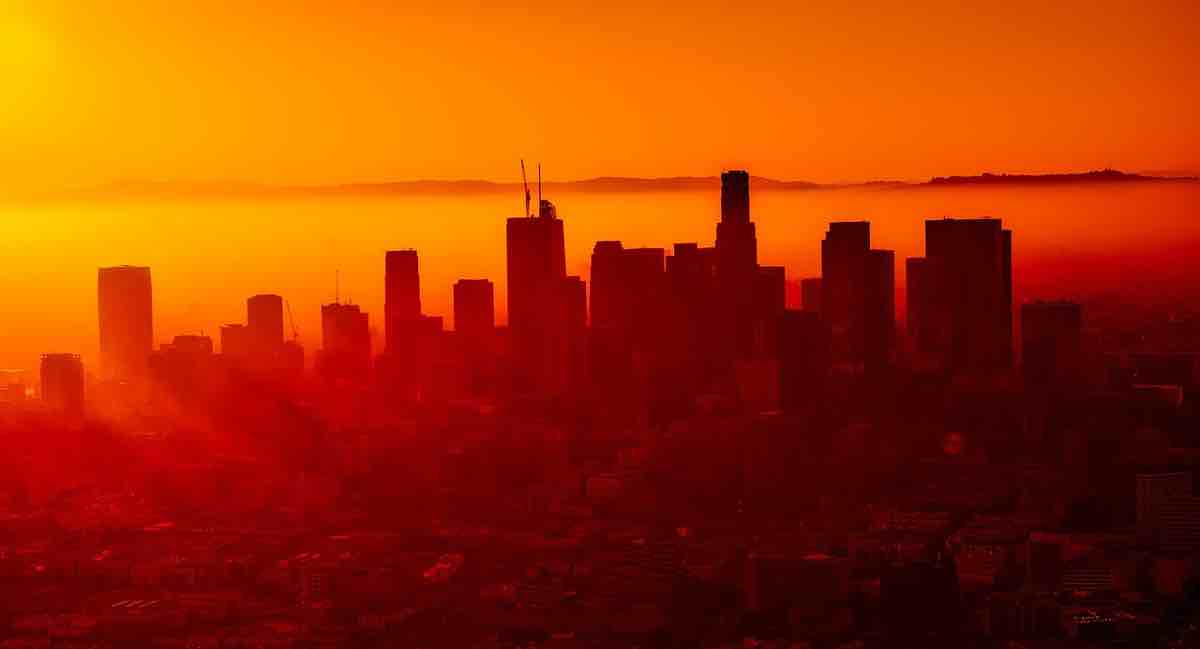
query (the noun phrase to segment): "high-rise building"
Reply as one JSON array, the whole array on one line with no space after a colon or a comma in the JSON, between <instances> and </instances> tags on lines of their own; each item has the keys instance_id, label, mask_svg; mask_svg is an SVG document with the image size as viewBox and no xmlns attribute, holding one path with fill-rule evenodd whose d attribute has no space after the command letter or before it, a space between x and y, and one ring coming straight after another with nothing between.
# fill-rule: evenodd
<instances>
[{"instance_id":1,"label":"high-rise building","mask_svg":"<svg viewBox=\"0 0 1200 649\"><path fill-rule=\"evenodd\" d=\"M368 314L361 311L358 305L335 303L322 306L322 348L318 363L319 373L328 378L355 381L365 381L368 377L371 364L371 346L368 319Z\"/></svg>"},{"instance_id":2,"label":"high-rise building","mask_svg":"<svg viewBox=\"0 0 1200 649\"><path fill-rule=\"evenodd\" d=\"M228 359L243 363L249 360L252 355L253 343L249 328L245 325L238 323L232 323L220 326L220 340L221 354Z\"/></svg>"},{"instance_id":3,"label":"high-rise building","mask_svg":"<svg viewBox=\"0 0 1200 649\"><path fill-rule=\"evenodd\" d=\"M886 364L890 359L894 327L894 255L891 251L870 249L870 222L832 222L821 244L821 262L822 266L820 312L830 331L834 364L875 368Z\"/></svg>"},{"instance_id":4,"label":"high-rise building","mask_svg":"<svg viewBox=\"0 0 1200 649\"><path fill-rule=\"evenodd\" d=\"M495 326L494 303L494 290L492 282L486 279L460 279L455 284L453 289L455 330L461 334L482 339L489 337Z\"/></svg>"},{"instance_id":5,"label":"high-rise building","mask_svg":"<svg viewBox=\"0 0 1200 649\"><path fill-rule=\"evenodd\" d=\"M717 262L716 267L722 329L721 349L713 351L730 360L748 358L753 355L756 314L754 310L754 288L757 276L757 244L755 224L750 220L749 189L750 178L746 170L725 171L721 177L721 219L717 226L716 248Z\"/></svg>"},{"instance_id":6,"label":"high-rise building","mask_svg":"<svg viewBox=\"0 0 1200 649\"><path fill-rule=\"evenodd\" d=\"M255 349L273 357L284 342L284 329L283 300L281 296L272 294L258 294L247 299L247 327Z\"/></svg>"},{"instance_id":7,"label":"high-rise building","mask_svg":"<svg viewBox=\"0 0 1200 649\"><path fill-rule=\"evenodd\" d=\"M84 410L84 375L81 357L75 354L45 354L41 356L40 374L42 399L49 408L58 412L71 415L81 415Z\"/></svg>"},{"instance_id":8,"label":"high-rise building","mask_svg":"<svg viewBox=\"0 0 1200 649\"><path fill-rule=\"evenodd\" d=\"M1082 351L1082 307L1078 303L1038 301L1021 305L1022 368L1026 387L1040 389L1069 389L1077 386L1082 377L1083 368Z\"/></svg>"},{"instance_id":9,"label":"high-rise building","mask_svg":"<svg viewBox=\"0 0 1200 649\"><path fill-rule=\"evenodd\" d=\"M543 394L563 393L567 386L568 329L564 283L566 277L563 221L558 218L553 205L548 201L541 201L538 216L508 218L506 228L506 246L510 347L516 387L520 390Z\"/></svg>"},{"instance_id":10,"label":"high-rise building","mask_svg":"<svg viewBox=\"0 0 1200 649\"><path fill-rule=\"evenodd\" d=\"M958 373L987 373L1009 369L1012 361L1012 232L1003 228L1000 219L945 219L926 220L925 262L909 262L909 270L917 268L917 299L911 302L910 313L917 324L918 349L935 356L947 370Z\"/></svg>"},{"instance_id":11,"label":"high-rise building","mask_svg":"<svg viewBox=\"0 0 1200 649\"><path fill-rule=\"evenodd\" d=\"M98 294L101 372L105 378L120 380L140 379L146 375L148 359L153 347L153 319L151 277L149 267L119 266L98 269Z\"/></svg>"},{"instance_id":12,"label":"high-rise building","mask_svg":"<svg viewBox=\"0 0 1200 649\"><path fill-rule=\"evenodd\" d=\"M803 278L800 283L801 291L801 309L806 312L821 313L822 278L818 277L811 278Z\"/></svg>"},{"instance_id":13,"label":"high-rise building","mask_svg":"<svg viewBox=\"0 0 1200 649\"><path fill-rule=\"evenodd\" d=\"M491 381L494 362L495 338L494 289L491 281L484 279L461 279L455 283L453 292L454 306L455 335L464 360L468 387L474 392L483 391Z\"/></svg>"},{"instance_id":14,"label":"high-rise building","mask_svg":"<svg viewBox=\"0 0 1200 649\"><path fill-rule=\"evenodd\" d=\"M759 266L754 289L754 356L760 358L776 358L778 353L778 330L780 319L786 307L786 279L784 266Z\"/></svg>"},{"instance_id":15,"label":"high-rise building","mask_svg":"<svg viewBox=\"0 0 1200 649\"><path fill-rule=\"evenodd\" d=\"M806 412L820 401L830 368L830 337L827 323L818 314L808 311L786 310L780 315L779 334L779 395L781 408L789 412Z\"/></svg>"},{"instance_id":16,"label":"high-rise building","mask_svg":"<svg viewBox=\"0 0 1200 649\"><path fill-rule=\"evenodd\" d=\"M417 250L388 250L385 255L385 347L390 354L400 357L400 361L411 360L414 350L416 328L421 317L420 286Z\"/></svg>"}]
</instances>

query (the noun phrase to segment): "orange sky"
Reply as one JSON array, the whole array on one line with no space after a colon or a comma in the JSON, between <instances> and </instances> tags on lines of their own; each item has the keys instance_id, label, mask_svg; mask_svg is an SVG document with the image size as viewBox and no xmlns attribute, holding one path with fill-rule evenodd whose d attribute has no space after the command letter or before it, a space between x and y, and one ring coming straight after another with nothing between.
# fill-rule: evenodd
<instances>
[{"instance_id":1,"label":"orange sky","mask_svg":"<svg viewBox=\"0 0 1200 649\"><path fill-rule=\"evenodd\" d=\"M713 174L724 166L748 166L760 175L825 181L1002 171L1061 171L1109 166L1132 170L1200 169L1200 2L861 3L872 7L805 8L790 0L733 3L559 2L497 7L487 3L128 2L124 0L7 0L0 13L0 191L82 186L129 178L250 180L291 184L414 178L514 178L517 157L543 160L550 176Z\"/></svg>"}]
</instances>

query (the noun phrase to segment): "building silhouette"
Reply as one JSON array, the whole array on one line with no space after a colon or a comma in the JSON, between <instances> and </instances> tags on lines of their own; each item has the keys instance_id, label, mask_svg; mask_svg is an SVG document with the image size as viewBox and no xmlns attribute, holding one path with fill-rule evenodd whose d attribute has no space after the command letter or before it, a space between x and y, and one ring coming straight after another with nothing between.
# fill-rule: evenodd
<instances>
[{"instance_id":1,"label":"building silhouette","mask_svg":"<svg viewBox=\"0 0 1200 649\"><path fill-rule=\"evenodd\" d=\"M1038 389L1068 389L1077 387L1082 378L1083 369L1082 344L1082 307L1077 303L1061 301L1057 302L1038 301L1021 305L1022 371L1026 387Z\"/></svg>"},{"instance_id":2,"label":"building silhouette","mask_svg":"<svg viewBox=\"0 0 1200 649\"><path fill-rule=\"evenodd\" d=\"M322 348L318 361L318 372L327 379L357 382L365 382L368 378L371 365L371 345L368 320L368 314L362 311L358 305L337 303L322 305L321 311L322 321Z\"/></svg>"},{"instance_id":3,"label":"building silhouette","mask_svg":"<svg viewBox=\"0 0 1200 649\"><path fill-rule=\"evenodd\" d=\"M414 351L416 329L421 315L420 288L418 255L416 250L390 250L385 253L385 350L400 360L411 362Z\"/></svg>"},{"instance_id":4,"label":"building silhouette","mask_svg":"<svg viewBox=\"0 0 1200 649\"><path fill-rule=\"evenodd\" d=\"M801 291L801 309L808 312L821 313L822 280L819 276L810 278L803 278L800 283Z\"/></svg>"},{"instance_id":5,"label":"building silhouette","mask_svg":"<svg viewBox=\"0 0 1200 649\"><path fill-rule=\"evenodd\" d=\"M252 296L247 299L247 326L250 331L250 335L256 348L267 351L273 355L284 342L284 308L282 296L271 294L260 294Z\"/></svg>"},{"instance_id":6,"label":"building silhouette","mask_svg":"<svg viewBox=\"0 0 1200 649\"><path fill-rule=\"evenodd\" d=\"M946 369L955 373L989 373L1008 369L1012 362L1012 231L1003 229L1000 219L944 219L926 220L925 261L909 262L910 315L915 319L909 326L917 334L917 351L931 356Z\"/></svg>"},{"instance_id":7,"label":"building silhouette","mask_svg":"<svg viewBox=\"0 0 1200 649\"><path fill-rule=\"evenodd\" d=\"M870 249L870 222L832 222L821 244L821 282L820 314L830 331L833 361L836 365L868 369L882 367L890 361L894 332L894 255L891 251Z\"/></svg>"},{"instance_id":8,"label":"building silhouette","mask_svg":"<svg viewBox=\"0 0 1200 649\"><path fill-rule=\"evenodd\" d=\"M554 206L549 201L541 200L538 215L509 218L506 225L506 255L511 366L514 372L514 386L518 391L550 395L565 392L568 380L568 329L564 232L563 223L557 216Z\"/></svg>"},{"instance_id":9,"label":"building silhouette","mask_svg":"<svg viewBox=\"0 0 1200 649\"><path fill-rule=\"evenodd\" d=\"M42 400L50 409L60 413L75 416L83 415L84 409L84 373L82 361L78 354L42 354L40 365L40 375Z\"/></svg>"},{"instance_id":10,"label":"building silhouette","mask_svg":"<svg viewBox=\"0 0 1200 649\"><path fill-rule=\"evenodd\" d=\"M487 389L494 380L496 339L495 328L494 287L488 279L460 279L455 284L453 290L455 333L455 339L462 354L468 387L471 392L477 394Z\"/></svg>"},{"instance_id":11,"label":"building silhouette","mask_svg":"<svg viewBox=\"0 0 1200 649\"><path fill-rule=\"evenodd\" d=\"M103 378L123 381L145 378L148 360L153 347L153 311L150 269L146 267L120 266L98 269L98 299L101 371Z\"/></svg>"},{"instance_id":12,"label":"building silhouette","mask_svg":"<svg viewBox=\"0 0 1200 649\"><path fill-rule=\"evenodd\" d=\"M750 220L749 189L750 176L746 171L734 170L721 173L721 217L717 227L716 246L716 270L723 329L722 349L714 350L731 360L751 358L754 351L754 332L756 319L754 298L757 275L757 241L755 224Z\"/></svg>"}]
</instances>

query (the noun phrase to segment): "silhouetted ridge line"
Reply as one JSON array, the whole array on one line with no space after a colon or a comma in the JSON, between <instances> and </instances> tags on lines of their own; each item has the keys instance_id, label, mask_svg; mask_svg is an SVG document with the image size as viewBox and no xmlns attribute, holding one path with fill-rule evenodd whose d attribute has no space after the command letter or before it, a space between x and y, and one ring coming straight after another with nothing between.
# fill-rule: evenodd
<instances>
[{"instance_id":1,"label":"silhouetted ridge line","mask_svg":"<svg viewBox=\"0 0 1200 649\"><path fill-rule=\"evenodd\" d=\"M1182 176L1177 177L1145 175L1123 172L1112 169L1106 169L1077 173L1051 174L1001 174L985 173L974 176L959 176L935 177L924 185L929 186L996 185L1007 185L1097 183L1168 181L1194 181L1198 178Z\"/></svg>"}]
</instances>

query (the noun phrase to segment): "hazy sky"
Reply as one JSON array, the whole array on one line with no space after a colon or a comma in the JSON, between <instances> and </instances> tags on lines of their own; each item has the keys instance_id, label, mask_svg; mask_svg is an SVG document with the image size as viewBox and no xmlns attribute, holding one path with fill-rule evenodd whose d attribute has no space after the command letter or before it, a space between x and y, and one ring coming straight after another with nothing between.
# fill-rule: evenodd
<instances>
[{"instance_id":1,"label":"hazy sky","mask_svg":"<svg viewBox=\"0 0 1200 649\"><path fill-rule=\"evenodd\" d=\"M1200 168L1200 2L835 3L810 8L799 2L663 3L648 2L422 3L205 2L0 0L0 190L84 186L117 179L240 180L289 183L421 178L514 178L519 157L543 161L550 177L711 174L723 167L746 166L762 175L823 181L1001 171L1064 171L1110 166L1137 171Z\"/></svg>"}]
</instances>

